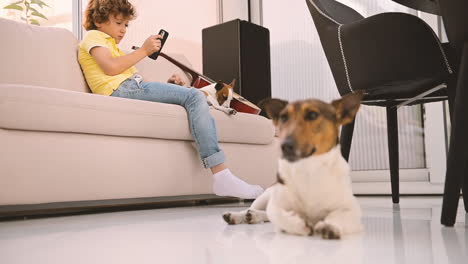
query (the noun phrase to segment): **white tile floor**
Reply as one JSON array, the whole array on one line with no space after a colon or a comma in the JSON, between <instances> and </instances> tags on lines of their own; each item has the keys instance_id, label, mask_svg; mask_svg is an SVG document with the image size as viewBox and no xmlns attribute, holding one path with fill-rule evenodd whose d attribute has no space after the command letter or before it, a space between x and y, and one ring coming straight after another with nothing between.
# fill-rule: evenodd
<instances>
[{"instance_id":1,"label":"white tile floor","mask_svg":"<svg viewBox=\"0 0 468 264\"><path fill-rule=\"evenodd\" d=\"M364 214L365 234L348 237L339 241L326 241L316 237L300 237L274 233L271 224L229 226L222 221L221 214L227 210L240 210L247 205L225 205L132 211L112 213L5 222L0 222L0 264L81 263L207 263L211 264L224 263L244 264L249 263L276 263L280 264L299 263L370 263L374 264L393 263L403 264L408 263L468 263L468 221L463 210L461 201L455 228L445 228L439 224L441 197L401 198L400 207L393 207L389 197L369 198L359 198Z\"/></svg>"}]
</instances>

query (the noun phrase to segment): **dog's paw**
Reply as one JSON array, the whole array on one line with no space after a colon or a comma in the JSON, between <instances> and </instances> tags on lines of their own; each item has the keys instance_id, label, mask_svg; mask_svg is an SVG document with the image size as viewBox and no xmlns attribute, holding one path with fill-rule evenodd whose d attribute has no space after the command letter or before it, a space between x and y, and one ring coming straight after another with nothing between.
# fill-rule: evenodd
<instances>
[{"instance_id":1,"label":"dog's paw","mask_svg":"<svg viewBox=\"0 0 468 264\"><path fill-rule=\"evenodd\" d=\"M228 212L227 212L225 213L224 213L222 217L223 217L224 221L230 225L232 225L236 224L235 221L234 217L232 217L232 214Z\"/></svg>"},{"instance_id":2,"label":"dog's paw","mask_svg":"<svg viewBox=\"0 0 468 264\"><path fill-rule=\"evenodd\" d=\"M341 237L341 233L340 228L334 225L326 223L323 221L319 221L314 227L313 229L314 233L315 233L321 236L322 238L327 239L340 239Z\"/></svg>"},{"instance_id":3,"label":"dog's paw","mask_svg":"<svg viewBox=\"0 0 468 264\"><path fill-rule=\"evenodd\" d=\"M234 109L225 107L222 111L226 113L228 115L233 115L237 114L237 111Z\"/></svg>"},{"instance_id":4,"label":"dog's paw","mask_svg":"<svg viewBox=\"0 0 468 264\"><path fill-rule=\"evenodd\" d=\"M223 214L223 218L225 222L231 225L240 224L254 224L268 221L268 219L265 212L264 211L254 210L249 209L239 212L227 212Z\"/></svg>"},{"instance_id":5,"label":"dog's paw","mask_svg":"<svg viewBox=\"0 0 468 264\"><path fill-rule=\"evenodd\" d=\"M246 217L248 210L243 210L245 211L237 212L227 212L223 214L223 217L224 221L230 225L240 224L247 223L246 221Z\"/></svg>"},{"instance_id":6,"label":"dog's paw","mask_svg":"<svg viewBox=\"0 0 468 264\"><path fill-rule=\"evenodd\" d=\"M285 232L290 234L304 236L308 236L312 234L313 233L313 229L306 225L306 223L303 218L299 216L296 212L292 211L282 211L282 216L283 220L281 226L281 230Z\"/></svg>"},{"instance_id":7,"label":"dog's paw","mask_svg":"<svg viewBox=\"0 0 468 264\"><path fill-rule=\"evenodd\" d=\"M248 209L245 215L245 222L249 224L255 224L269 221L265 211L256 210Z\"/></svg>"}]
</instances>

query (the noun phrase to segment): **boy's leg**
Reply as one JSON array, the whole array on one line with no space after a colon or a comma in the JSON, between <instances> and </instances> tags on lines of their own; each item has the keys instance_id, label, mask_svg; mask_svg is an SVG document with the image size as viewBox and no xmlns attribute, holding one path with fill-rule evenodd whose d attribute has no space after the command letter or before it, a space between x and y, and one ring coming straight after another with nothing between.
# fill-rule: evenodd
<instances>
[{"instance_id":1,"label":"boy's leg","mask_svg":"<svg viewBox=\"0 0 468 264\"><path fill-rule=\"evenodd\" d=\"M203 93L195 88L188 88L166 83L150 82L144 82L139 85L133 80L127 80L111 96L115 96L157 102L181 105L187 110L191 133L195 141L204 166L206 168L211 168L224 163L225 159L224 153L219 147L215 124L214 120L209 112L209 108L206 102L206 98ZM255 198L264 190L259 186L253 186L246 183L236 177L227 169L214 174L214 190L215 194L225 196L234 196L244 198Z\"/></svg>"},{"instance_id":2,"label":"boy's leg","mask_svg":"<svg viewBox=\"0 0 468 264\"><path fill-rule=\"evenodd\" d=\"M111 96L115 96L133 99L180 105L184 107L188 114L189 124L192 136L196 143L197 147L205 168L209 168L224 162L224 154L219 147L214 120L209 113L208 106L204 100L204 95L195 88L187 88L172 84L167 83L149 82L143 82L137 85L136 81L131 79L124 82Z\"/></svg>"}]
</instances>

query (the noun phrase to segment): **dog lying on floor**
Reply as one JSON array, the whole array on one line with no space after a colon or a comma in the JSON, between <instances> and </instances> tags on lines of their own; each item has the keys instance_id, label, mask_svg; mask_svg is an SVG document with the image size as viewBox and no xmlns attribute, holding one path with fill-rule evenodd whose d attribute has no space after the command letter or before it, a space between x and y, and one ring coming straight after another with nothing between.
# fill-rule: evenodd
<instances>
[{"instance_id":1,"label":"dog lying on floor","mask_svg":"<svg viewBox=\"0 0 468 264\"><path fill-rule=\"evenodd\" d=\"M233 89L235 85L235 78L230 84L226 84L220 81L216 83L211 84L201 88L199 90L203 92L207 98L207 103L214 108L225 113L229 115L233 115L238 112L234 109L230 108L230 104L232 100L233 96ZM171 83L183 86L185 86L185 83L179 75L174 74L168 79L168 83Z\"/></svg>"},{"instance_id":2,"label":"dog lying on floor","mask_svg":"<svg viewBox=\"0 0 468 264\"><path fill-rule=\"evenodd\" d=\"M249 209L239 212L228 212L223 215L223 219L229 224L240 224L245 223L252 224L271 221L276 230L292 234L305 236L316 234L326 239L339 239L344 235L362 231L360 206L352 193L350 175L350 168L346 160L342 157L338 140L340 126L350 123L354 118L359 108L362 97L362 92L356 92L345 96L328 104L319 100L312 99L290 103L277 99L266 99L258 104L268 115L279 130L279 136L282 154L278 164L277 182L267 190L253 202Z\"/></svg>"}]
</instances>

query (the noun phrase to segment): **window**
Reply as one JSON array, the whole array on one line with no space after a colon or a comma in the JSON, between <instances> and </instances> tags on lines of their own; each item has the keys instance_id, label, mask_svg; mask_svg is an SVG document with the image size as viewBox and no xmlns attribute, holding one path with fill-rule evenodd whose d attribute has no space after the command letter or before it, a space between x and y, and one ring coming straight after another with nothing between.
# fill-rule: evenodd
<instances>
[{"instance_id":1,"label":"window","mask_svg":"<svg viewBox=\"0 0 468 264\"><path fill-rule=\"evenodd\" d=\"M72 24L72 9L73 1L53 0L0 0L0 17L26 22L26 21L30 24L38 24L42 26L60 27L73 31ZM28 5L30 8L26 9Z\"/></svg>"}]
</instances>

